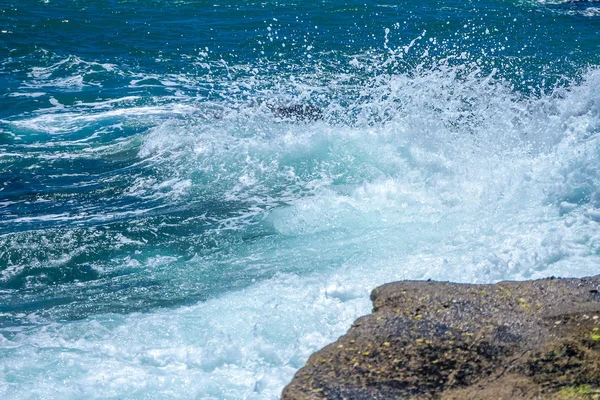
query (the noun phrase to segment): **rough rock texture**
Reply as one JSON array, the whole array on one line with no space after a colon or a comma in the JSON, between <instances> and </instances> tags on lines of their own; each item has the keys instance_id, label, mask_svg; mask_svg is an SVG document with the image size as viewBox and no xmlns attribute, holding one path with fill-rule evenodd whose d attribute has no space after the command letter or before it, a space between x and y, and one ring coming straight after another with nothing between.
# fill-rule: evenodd
<instances>
[{"instance_id":1,"label":"rough rock texture","mask_svg":"<svg viewBox=\"0 0 600 400\"><path fill-rule=\"evenodd\" d=\"M313 355L285 389L282 396L283 400L326 399L515 399L600 399L600 276L581 279L550 279L521 282L504 282L492 285L471 285L435 282L399 282L383 285L370 294L374 305L373 313L357 320L346 335Z\"/></svg>"}]
</instances>

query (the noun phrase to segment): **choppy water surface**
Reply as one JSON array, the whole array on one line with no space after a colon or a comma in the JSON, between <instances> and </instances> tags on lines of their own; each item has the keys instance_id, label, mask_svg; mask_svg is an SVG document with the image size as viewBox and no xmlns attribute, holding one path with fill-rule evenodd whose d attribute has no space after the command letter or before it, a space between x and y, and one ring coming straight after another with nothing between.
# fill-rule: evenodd
<instances>
[{"instance_id":1,"label":"choppy water surface","mask_svg":"<svg viewBox=\"0 0 600 400\"><path fill-rule=\"evenodd\" d=\"M401 279L431 279L474 282L599 274L600 253L600 7L597 2L518 1L324 2L237 2L109 0L4 0L0 5L0 397L4 399L174 398L223 399L275 399L310 354L346 331L355 318L370 311L369 291L380 283ZM323 119L295 121L273 114L273 107L307 103L321 108Z\"/></svg>"}]
</instances>

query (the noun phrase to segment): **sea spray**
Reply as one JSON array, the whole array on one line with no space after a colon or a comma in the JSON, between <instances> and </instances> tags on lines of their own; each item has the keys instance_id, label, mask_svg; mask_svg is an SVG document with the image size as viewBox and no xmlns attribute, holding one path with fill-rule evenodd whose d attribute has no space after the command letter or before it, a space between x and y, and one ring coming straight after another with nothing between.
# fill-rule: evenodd
<instances>
[{"instance_id":1,"label":"sea spray","mask_svg":"<svg viewBox=\"0 0 600 400\"><path fill-rule=\"evenodd\" d=\"M600 82L590 16L558 13L553 5L533 3L442 7L439 16L437 6L332 5L317 12L286 3L280 16L271 5L238 10L216 7L204 31L199 19L179 20L182 11L195 15L189 2L175 2L159 12L157 4L144 6L145 15L120 2L104 24L128 28L107 33L113 45L101 45L91 32L87 48L70 29L79 14L64 4L60 18L45 27L59 33L72 32L56 44L42 30L28 37L17 20L6 17L15 35L0 43L10 51L2 63L0 126L0 397L274 399L311 354L346 331L353 320L370 311L369 291L379 284L400 279L429 279L474 282L597 274L599 248L598 157ZM320 108L320 119L293 121L272 112L277 107L297 104ZM51 2L29 12L6 11L25 22L53 9ZM152 24L170 44L159 44ZM250 26L237 27L242 12ZM554 38L554 45L541 46L544 37ZM37 49L26 44L38 40Z\"/></svg>"}]
</instances>

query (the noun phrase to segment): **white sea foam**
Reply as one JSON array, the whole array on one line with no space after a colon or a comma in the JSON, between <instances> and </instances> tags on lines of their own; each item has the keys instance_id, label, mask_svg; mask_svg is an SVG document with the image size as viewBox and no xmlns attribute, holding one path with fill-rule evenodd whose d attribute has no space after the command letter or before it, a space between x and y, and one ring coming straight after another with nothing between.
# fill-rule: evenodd
<instances>
[{"instance_id":1,"label":"white sea foam","mask_svg":"<svg viewBox=\"0 0 600 400\"><path fill-rule=\"evenodd\" d=\"M326 120L298 125L278 120L259 107L240 106L215 120L197 117L161 119L145 135L137 156L161 172L153 176L136 178L128 193L134 197L172 192L170 199L207 199L244 204L243 211L220 220L210 233L216 237L227 231L242 231L251 224L260 224L268 234L240 241L228 249L215 248L224 266L238 267L251 278L239 290L220 292L198 304L124 315L100 314L78 321L35 326L1 334L0 397L10 399L25 397L77 399L118 397L232 399L275 399L310 354L346 331L355 318L370 311L369 291L379 284L400 279L434 279L470 282L597 274L600 250L599 134L600 130L600 70L586 73L581 84L536 97L525 98L512 92L504 83L473 69L442 66L410 76L379 77L372 82L368 93L350 106L348 123L337 124L335 99L324 111ZM218 263L200 251L179 270L172 267L180 259L163 253L145 258L149 272L161 268L183 288L203 284ZM143 243L122 235L114 238L118 246ZM143 108L119 112L131 115L149 111ZM99 118L83 114L74 118Z\"/></svg>"},{"instance_id":2,"label":"white sea foam","mask_svg":"<svg viewBox=\"0 0 600 400\"><path fill-rule=\"evenodd\" d=\"M171 104L163 106L146 106L110 109L110 110L91 113L89 111L71 112L58 112L56 107L39 115L33 117L11 121L0 121L16 127L20 129L25 129L53 134L61 134L78 131L94 123L102 122L107 120L124 119L133 119L142 117L146 118L146 122L151 126L153 123L147 120L153 116L158 117L164 117L190 114L196 111L196 108L190 105ZM64 109L58 102L54 105L59 108Z\"/></svg>"},{"instance_id":3,"label":"white sea foam","mask_svg":"<svg viewBox=\"0 0 600 400\"><path fill-rule=\"evenodd\" d=\"M17 398L24 391L41 398L49 398L59 394L63 398L104 398L128 393L132 396L217 399L229 397L255 399L276 398L284 384L311 353L342 332L355 316L368 310L368 303L362 299L342 301L325 295L319 288L324 285L313 278L306 280L292 275L279 277L249 289L201 304L172 311L127 316L109 315L89 321L47 326L35 332L8 339L4 351L12 363L6 363L2 373L3 382L9 382L0 388L3 398ZM54 360L52 368L38 357ZM296 307L304 308L304 312L299 314Z\"/></svg>"},{"instance_id":4,"label":"white sea foam","mask_svg":"<svg viewBox=\"0 0 600 400\"><path fill-rule=\"evenodd\" d=\"M74 90L80 90L87 86L102 86L101 82L97 82L90 78L96 75L105 74L123 75L124 73L115 64L92 62L84 60L79 57L72 55L62 58L45 50L40 50L39 53L42 59L46 61L54 62L49 65L34 67L31 68L28 74L30 79L22 84L22 88L58 88ZM70 75L64 76L65 71Z\"/></svg>"},{"instance_id":5,"label":"white sea foam","mask_svg":"<svg viewBox=\"0 0 600 400\"><path fill-rule=\"evenodd\" d=\"M47 93L43 92L14 92L12 93L11 93L7 96L14 97L26 97L35 98L44 96Z\"/></svg>"}]
</instances>

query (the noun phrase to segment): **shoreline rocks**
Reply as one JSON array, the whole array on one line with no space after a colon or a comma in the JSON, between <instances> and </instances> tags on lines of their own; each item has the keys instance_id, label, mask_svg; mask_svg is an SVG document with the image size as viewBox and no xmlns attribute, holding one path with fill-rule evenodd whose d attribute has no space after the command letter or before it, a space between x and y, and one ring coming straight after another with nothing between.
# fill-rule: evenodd
<instances>
[{"instance_id":1,"label":"shoreline rocks","mask_svg":"<svg viewBox=\"0 0 600 400\"><path fill-rule=\"evenodd\" d=\"M441 282L404 281L387 284L375 289L371 295L374 307L372 314L359 318L345 335L313 355L284 390L282 400L408 399L600 399L600 276L580 279L548 279L519 282L504 282L488 285L460 284Z\"/></svg>"}]
</instances>

